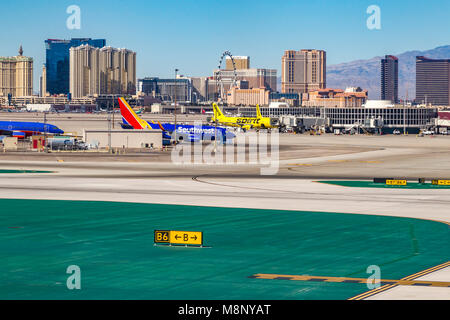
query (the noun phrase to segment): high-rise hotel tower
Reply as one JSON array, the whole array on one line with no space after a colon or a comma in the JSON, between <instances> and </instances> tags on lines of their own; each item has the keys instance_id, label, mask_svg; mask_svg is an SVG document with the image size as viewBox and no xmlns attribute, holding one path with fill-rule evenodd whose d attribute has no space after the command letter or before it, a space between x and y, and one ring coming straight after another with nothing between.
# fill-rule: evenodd
<instances>
[{"instance_id":1,"label":"high-rise hotel tower","mask_svg":"<svg viewBox=\"0 0 450 320\"><path fill-rule=\"evenodd\" d=\"M73 98L106 94L136 94L136 53L130 50L124 49L118 49L110 47L97 48L89 45L80 45L82 46L70 48L70 91Z\"/></svg>"},{"instance_id":2,"label":"high-rise hotel tower","mask_svg":"<svg viewBox=\"0 0 450 320\"><path fill-rule=\"evenodd\" d=\"M381 100L389 100L394 103L398 103L398 58L392 55L386 55L384 59L381 60Z\"/></svg>"},{"instance_id":3,"label":"high-rise hotel tower","mask_svg":"<svg viewBox=\"0 0 450 320\"><path fill-rule=\"evenodd\" d=\"M444 106L450 106L450 59L432 59L421 56L416 56L416 102Z\"/></svg>"},{"instance_id":4,"label":"high-rise hotel tower","mask_svg":"<svg viewBox=\"0 0 450 320\"><path fill-rule=\"evenodd\" d=\"M10 93L12 97L32 96L33 91L33 58L23 56L22 46L20 46L19 55L12 57L0 57L0 96L8 96Z\"/></svg>"},{"instance_id":5,"label":"high-rise hotel tower","mask_svg":"<svg viewBox=\"0 0 450 320\"><path fill-rule=\"evenodd\" d=\"M326 52L322 50L315 50L309 49L299 51L289 50L285 52L282 58L282 79L281 77L282 93L306 93L310 91L326 88Z\"/></svg>"}]
</instances>

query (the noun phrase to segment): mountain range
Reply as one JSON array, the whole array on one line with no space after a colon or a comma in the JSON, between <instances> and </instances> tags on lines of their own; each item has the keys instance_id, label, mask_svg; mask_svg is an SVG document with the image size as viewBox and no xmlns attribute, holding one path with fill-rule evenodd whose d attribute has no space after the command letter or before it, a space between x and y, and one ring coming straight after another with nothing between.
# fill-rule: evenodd
<instances>
[{"instance_id":1,"label":"mountain range","mask_svg":"<svg viewBox=\"0 0 450 320\"><path fill-rule=\"evenodd\" d=\"M363 60L359 60L327 66L327 73L326 86L329 88L337 88L344 89L347 87L353 87L358 86L367 91L368 89L369 99L381 99L380 94L381 60L384 57L377 56L370 59ZM391 54L399 58L399 98L404 99L407 93L408 99L415 99L415 66L416 56L423 56L435 59L450 59L450 45L447 45L424 51L414 50L398 54L386 52L386 56ZM281 77L278 78L278 87L281 92Z\"/></svg>"},{"instance_id":2,"label":"mountain range","mask_svg":"<svg viewBox=\"0 0 450 320\"><path fill-rule=\"evenodd\" d=\"M369 99L380 99L380 94L381 60L383 57L377 56L373 58L365 60L358 60L350 62L327 66L327 79L326 83L327 87L344 89L350 86L358 86L368 91L369 95ZM445 45L430 50L422 51L415 50L393 55L399 59L399 98L404 99L408 94L408 99L415 99L415 82L416 56L423 56L435 59L450 59L450 45Z\"/></svg>"}]
</instances>

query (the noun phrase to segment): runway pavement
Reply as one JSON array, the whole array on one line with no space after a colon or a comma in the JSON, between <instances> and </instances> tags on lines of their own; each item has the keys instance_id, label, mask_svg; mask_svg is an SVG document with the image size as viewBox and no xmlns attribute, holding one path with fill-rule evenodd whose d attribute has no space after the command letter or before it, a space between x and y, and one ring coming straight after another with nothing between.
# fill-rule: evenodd
<instances>
[{"instance_id":1,"label":"runway pavement","mask_svg":"<svg viewBox=\"0 0 450 320\"><path fill-rule=\"evenodd\" d=\"M1 174L0 179L0 198L82 200L93 200L251 208L338 212L357 214L382 215L434 220L450 223L450 190L436 190L351 188L317 183L318 179L371 179L375 176L387 176L413 178L424 177L428 178L443 177L450 178L450 138L444 137L431 138L403 137L375 137L293 136L284 137L282 142L296 147L280 154L279 172L272 176L260 176L260 166L250 165L232 165L228 166L194 165L178 166L166 161L150 162L126 159L112 162L72 161L68 158L62 162L57 162L57 158L44 161L36 161L30 156L25 162L0 157L0 168L53 170L51 174ZM375 299L450 299L450 288L442 288L398 286L368 298ZM450 268L448 267L417 279L422 280L450 281ZM449 245L450 237L442 240L442 246ZM313 146L315 150L309 157L308 152ZM333 148L341 151L332 153Z\"/></svg>"}]
</instances>

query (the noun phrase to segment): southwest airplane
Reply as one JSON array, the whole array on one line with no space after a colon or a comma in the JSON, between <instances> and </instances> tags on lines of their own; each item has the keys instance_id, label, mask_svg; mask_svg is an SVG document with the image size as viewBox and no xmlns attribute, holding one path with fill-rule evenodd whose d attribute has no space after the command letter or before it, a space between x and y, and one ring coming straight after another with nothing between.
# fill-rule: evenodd
<instances>
[{"instance_id":1,"label":"southwest airplane","mask_svg":"<svg viewBox=\"0 0 450 320\"><path fill-rule=\"evenodd\" d=\"M35 122L29 122L7 121L0 121L0 134L19 138L21 139L29 136L47 133L54 134L62 134L65 132L54 125Z\"/></svg>"},{"instance_id":2,"label":"southwest airplane","mask_svg":"<svg viewBox=\"0 0 450 320\"><path fill-rule=\"evenodd\" d=\"M216 122L227 126L236 127L240 127L245 130L254 128L259 129L278 128L278 119L272 119L269 117L262 117L260 110L259 105L256 106L257 117L228 117L224 115L216 103L213 103L214 116L211 120L211 122Z\"/></svg>"},{"instance_id":3,"label":"southwest airplane","mask_svg":"<svg viewBox=\"0 0 450 320\"><path fill-rule=\"evenodd\" d=\"M172 139L171 135L175 129L175 125L171 123L148 122L140 118L136 113L129 105L124 98L118 98L123 121L122 128L127 129L159 129L163 131L163 143L165 144ZM180 140L192 142L203 140L215 140L215 133L217 129L218 135L222 137L224 142L228 139L233 139L235 135L227 131L227 129L222 127L208 126L197 126L193 125L177 124L176 127L177 139Z\"/></svg>"}]
</instances>

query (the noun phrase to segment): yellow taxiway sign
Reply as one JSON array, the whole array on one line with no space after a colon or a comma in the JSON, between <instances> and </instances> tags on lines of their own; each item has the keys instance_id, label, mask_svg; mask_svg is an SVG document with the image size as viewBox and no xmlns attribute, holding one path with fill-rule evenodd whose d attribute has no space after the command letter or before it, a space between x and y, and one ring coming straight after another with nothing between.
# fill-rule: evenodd
<instances>
[{"instance_id":1,"label":"yellow taxiway sign","mask_svg":"<svg viewBox=\"0 0 450 320\"><path fill-rule=\"evenodd\" d=\"M203 232L180 231L170 231L170 243L173 244L197 245L202 245L203 238L202 233Z\"/></svg>"},{"instance_id":2,"label":"yellow taxiway sign","mask_svg":"<svg viewBox=\"0 0 450 320\"><path fill-rule=\"evenodd\" d=\"M432 180L432 184L435 185L450 185L450 180Z\"/></svg>"},{"instance_id":3,"label":"yellow taxiway sign","mask_svg":"<svg viewBox=\"0 0 450 320\"><path fill-rule=\"evenodd\" d=\"M386 180L386 185L407 185L407 181L405 180Z\"/></svg>"},{"instance_id":4,"label":"yellow taxiway sign","mask_svg":"<svg viewBox=\"0 0 450 320\"><path fill-rule=\"evenodd\" d=\"M154 242L157 243L173 244L190 245L198 245L203 246L203 232L184 231L180 231L158 230L154 230Z\"/></svg>"}]
</instances>

